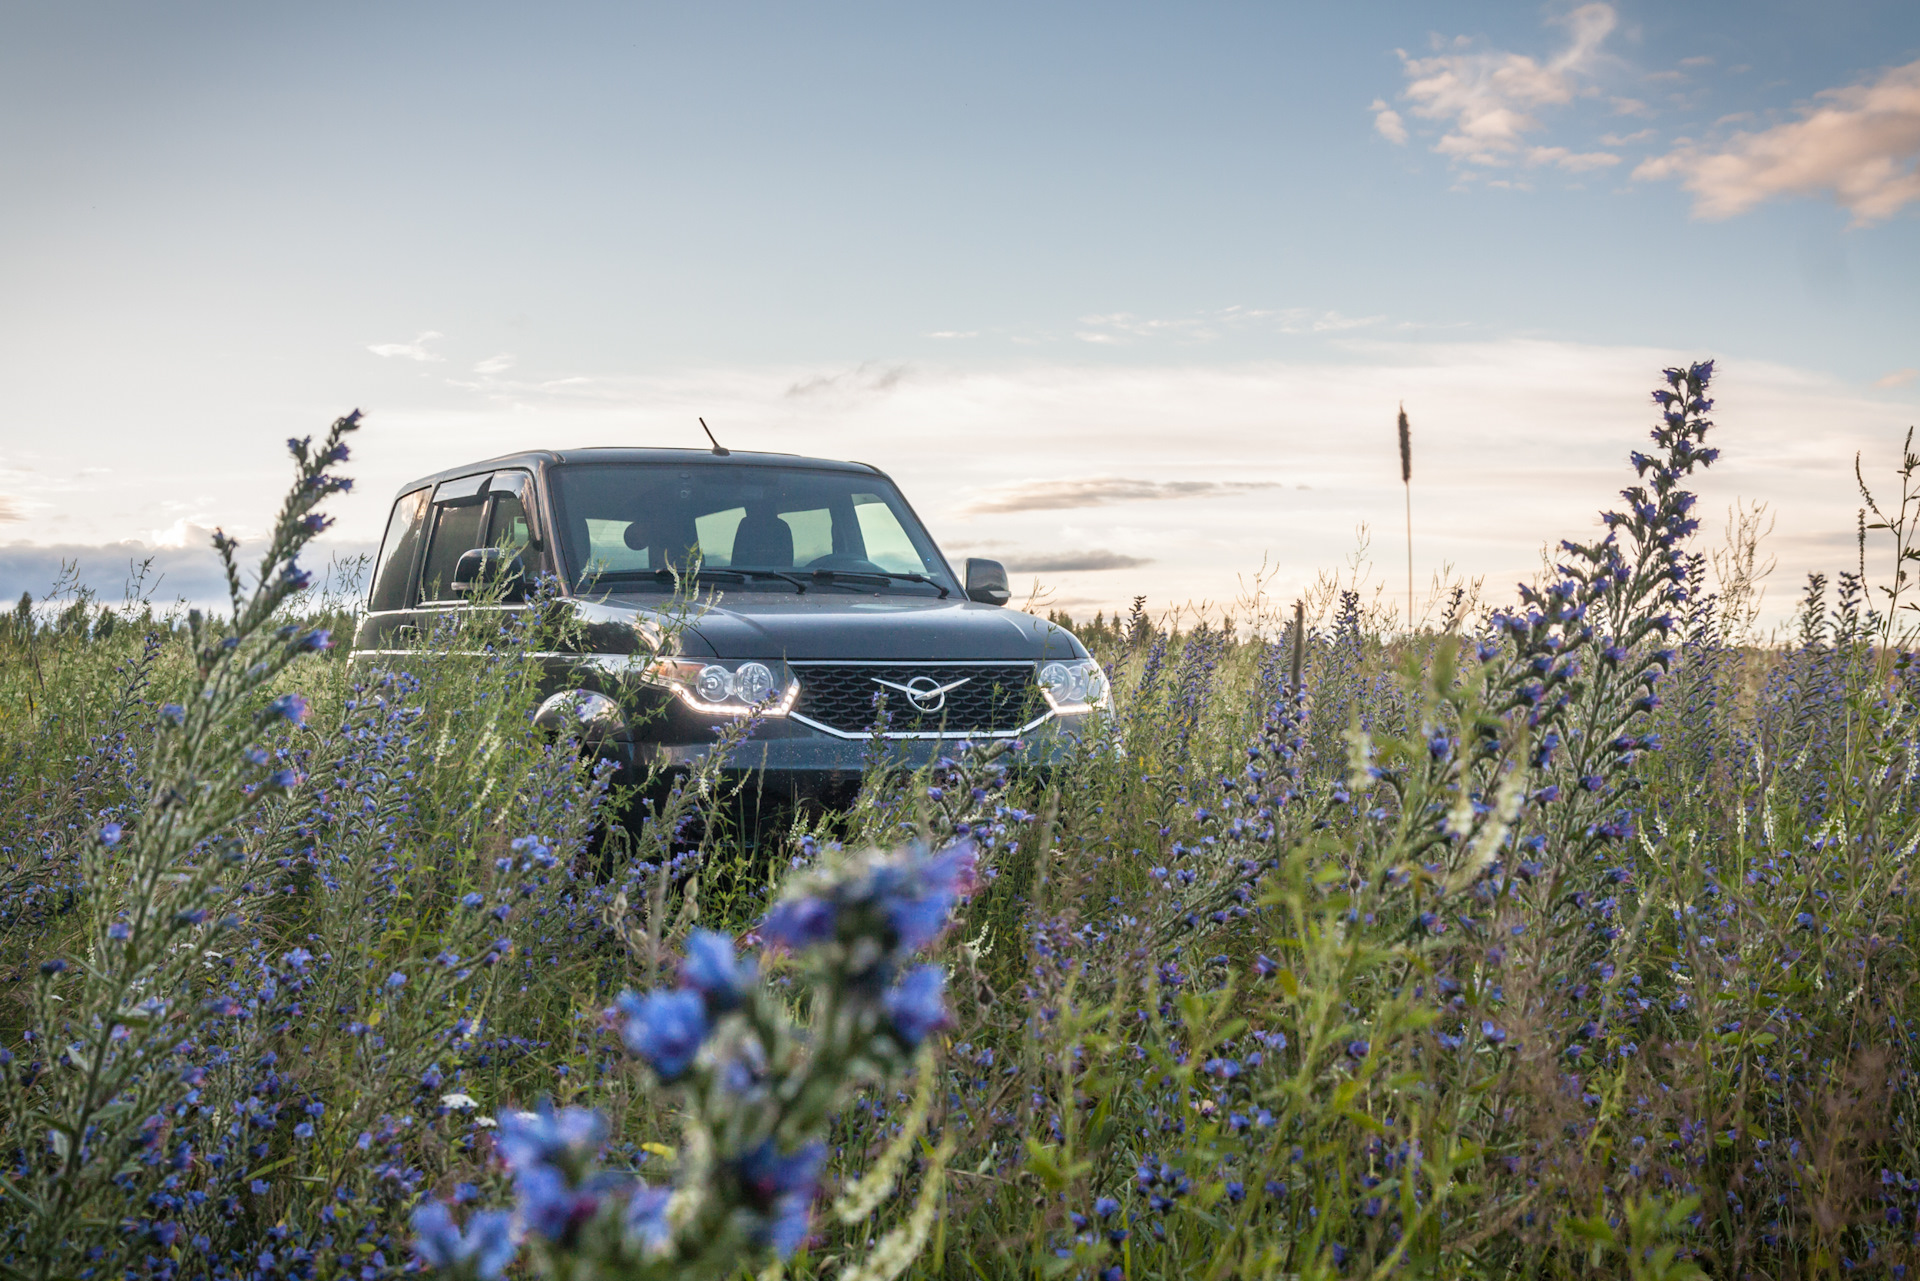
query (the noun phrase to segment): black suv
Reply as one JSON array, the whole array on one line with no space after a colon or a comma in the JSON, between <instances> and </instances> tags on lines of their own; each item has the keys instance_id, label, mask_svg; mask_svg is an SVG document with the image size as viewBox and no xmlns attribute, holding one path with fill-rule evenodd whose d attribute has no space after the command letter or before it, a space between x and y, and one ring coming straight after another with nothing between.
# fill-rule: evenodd
<instances>
[{"instance_id":1,"label":"black suv","mask_svg":"<svg viewBox=\"0 0 1920 1281\"><path fill-rule=\"evenodd\" d=\"M577 714L631 780L657 764L673 770L701 758L725 718L755 714L761 722L733 754L729 768L760 771L764 793L836 802L852 793L877 726L898 758L923 763L951 739L1027 738L1042 758L1064 745L1061 737L1108 701L1107 678L1072 633L1039 618L1009 609L1006 573L996 561L967 560L963 585L889 477L870 465L772 454L663 449L598 448L518 454L451 469L406 485L394 505L372 579L367 614L355 638L356 660L399 659L446 611L464 609L475 590L504 609L524 608L527 581L552 574L585 639L579 653L550 653L539 722L555 726Z\"/></svg>"}]
</instances>

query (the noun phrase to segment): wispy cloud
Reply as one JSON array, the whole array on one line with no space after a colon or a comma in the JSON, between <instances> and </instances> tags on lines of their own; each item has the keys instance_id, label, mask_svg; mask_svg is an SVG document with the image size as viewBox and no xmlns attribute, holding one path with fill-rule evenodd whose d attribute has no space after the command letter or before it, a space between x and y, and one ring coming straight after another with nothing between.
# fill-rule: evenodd
<instances>
[{"instance_id":1,"label":"wispy cloud","mask_svg":"<svg viewBox=\"0 0 1920 1281\"><path fill-rule=\"evenodd\" d=\"M1074 573L1136 568L1153 563L1151 558L1134 556L1107 550L1090 549L1045 553L1017 553L1003 557L1003 563L1010 572L1029 573Z\"/></svg>"},{"instance_id":2,"label":"wispy cloud","mask_svg":"<svg viewBox=\"0 0 1920 1281\"><path fill-rule=\"evenodd\" d=\"M513 367L516 357L507 353L500 353L472 365L472 372L484 375L491 375L501 373Z\"/></svg>"},{"instance_id":3,"label":"wispy cloud","mask_svg":"<svg viewBox=\"0 0 1920 1281\"><path fill-rule=\"evenodd\" d=\"M1920 377L1920 369L1910 368L1904 368L1889 373L1876 380L1874 386L1881 388L1895 388L1905 386L1910 384Z\"/></svg>"},{"instance_id":4,"label":"wispy cloud","mask_svg":"<svg viewBox=\"0 0 1920 1281\"><path fill-rule=\"evenodd\" d=\"M1155 339L1192 343L1212 342L1232 332L1264 328L1288 334L1324 333L1363 328L1381 323L1387 318L1379 315L1354 317L1335 311L1316 311L1304 308L1256 308L1237 305L1217 310L1176 317L1145 317L1126 312L1082 316L1077 323L1087 328L1076 331L1075 337L1084 343L1115 344Z\"/></svg>"},{"instance_id":5,"label":"wispy cloud","mask_svg":"<svg viewBox=\"0 0 1920 1281\"><path fill-rule=\"evenodd\" d=\"M1677 179L1694 197L1694 216L1711 220L1736 216L1771 198L1826 192L1853 215L1855 226L1884 220L1920 197L1920 178L1914 163L1920 156L1920 60L1888 70L1872 83L1828 89L1817 94L1800 119L1757 132L1739 132L1717 146L1683 143L1667 154L1641 162L1632 175L1639 180Z\"/></svg>"},{"instance_id":6,"label":"wispy cloud","mask_svg":"<svg viewBox=\"0 0 1920 1281\"><path fill-rule=\"evenodd\" d=\"M979 336L979 331L937 331L927 334L928 337L945 340L974 338Z\"/></svg>"},{"instance_id":7,"label":"wispy cloud","mask_svg":"<svg viewBox=\"0 0 1920 1281\"><path fill-rule=\"evenodd\" d=\"M9 522L24 520L24 513L17 500L8 495L0 494L0 522Z\"/></svg>"},{"instance_id":8,"label":"wispy cloud","mask_svg":"<svg viewBox=\"0 0 1920 1281\"><path fill-rule=\"evenodd\" d=\"M1457 163L1482 167L1551 163L1578 170L1606 164L1594 152L1576 156L1562 148L1529 147L1525 137L1543 127L1536 113L1547 107L1564 106L1587 90L1586 78L1601 58L1601 46L1617 24L1617 13L1609 4L1591 3L1572 10L1563 20L1570 32L1567 46L1544 63L1528 55L1496 49L1476 50L1468 37L1458 37L1427 58L1416 58L1400 52L1408 82L1403 94L1415 116L1448 124L1433 149ZM1376 128L1391 139L1396 129L1404 136L1404 124L1395 112L1390 123L1381 115L1387 104L1376 100Z\"/></svg>"},{"instance_id":9,"label":"wispy cloud","mask_svg":"<svg viewBox=\"0 0 1920 1281\"><path fill-rule=\"evenodd\" d=\"M803 398L838 394L881 393L893 390L911 372L908 364L884 365L870 361L862 363L853 370L831 375L817 375L791 383L784 394L789 398Z\"/></svg>"},{"instance_id":10,"label":"wispy cloud","mask_svg":"<svg viewBox=\"0 0 1920 1281\"><path fill-rule=\"evenodd\" d=\"M424 331L408 343L386 343L369 345L368 350L374 354L384 358L403 358L421 362L438 362L444 358L429 350L426 344L445 336L437 331Z\"/></svg>"},{"instance_id":11,"label":"wispy cloud","mask_svg":"<svg viewBox=\"0 0 1920 1281\"><path fill-rule=\"evenodd\" d=\"M966 514L992 514L1083 508L1138 501L1157 501L1237 495L1257 490L1281 488L1277 481L1160 481L1114 477L1084 478L1021 482L997 487L961 509Z\"/></svg>"}]
</instances>

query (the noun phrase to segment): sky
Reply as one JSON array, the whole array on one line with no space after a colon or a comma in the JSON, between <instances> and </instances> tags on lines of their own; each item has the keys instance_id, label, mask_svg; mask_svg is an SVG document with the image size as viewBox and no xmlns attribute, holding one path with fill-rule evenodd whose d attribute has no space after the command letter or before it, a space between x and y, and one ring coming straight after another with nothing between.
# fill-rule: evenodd
<instances>
[{"instance_id":1,"label":"sky","mask_svg":"<svg viewBox=\"0 0 1920 1281\"><path fill-rule=\"evenodd\" d=\"M1920 8L1895 3L1275 4L173 4L7 1L0 21L0 593L44 595L70 561L105 600L120 598L130 561L154 557L161 598L213 596L207 532L261 535L290 473L282 442L360 408L350 494L313 559L370 551L397 487L423 472L526 447L702 444L697 414L731 447L861 459L892 473L948 553L1003 559L1017 588L1082 617L1144 594L1152 609L1296 596L1330 571L1403 595L1408 565L1394 416L1404 402L1413 430L1412 535L1418 609L1438 573L1483 579L1495 600L1538 571L1543 543L1592 534L1654 418L1647 396L1664 364L1717 359L1720 464L1702 479L1702 552L1717 546L1731 504L1768 504L1769 609L1785 611L1805 574L1856 565L1854 455L1880 492L1920 405Z\"/></svg>"}]
</instances>

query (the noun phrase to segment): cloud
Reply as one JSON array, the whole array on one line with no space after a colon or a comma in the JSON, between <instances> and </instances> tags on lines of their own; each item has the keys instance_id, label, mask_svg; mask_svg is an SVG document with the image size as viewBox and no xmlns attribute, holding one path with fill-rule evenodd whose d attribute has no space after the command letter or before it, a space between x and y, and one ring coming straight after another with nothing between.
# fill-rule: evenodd
<instances>
[{"instance_id":1,"label":"cloud","mask_svg":"<svg viewBox=\"0 0 1920 1281\"><path fill-rule=\"evenodd\" d=\"M1375 113L1375 130L1388 141L1397 145L1404 145L1409 138L1402 116L1383 100L1376 97L1369 109Z\"/></svg>"},{"instance_id":2,"label":"cloud","mask_svg":"<svg viewBox=\"0 0 1920 1281\"><path fill-rule=\"evenodd\" d=\"M4 494L0 494L0 522L10 522L23 520L25 516L17 500Z\"/></svg>"},{"instance_id":3,"label":"cloud","mask_svg":"<svg viewBox=\"0 0 1920 1281\"><path fill-rule=\"evenodd\" d=\"M1527 154L1528 165L1552 164L1572 172L1583 172L1620 163L1620 157L1605 152L1589 153L1573 153L1563 147L1534 147Z\"/></svg>"},{"instance_id":4,"label":"cloud","mask_svg":"<svg viewBox=\"0 0 1920 1281\"><path fill-rule=\"evenodd\" d=\"M936 339L965 339L979 336L979 331L937 331L927 334L928 337Z\"/></svg>"},{"instance_id":5,"label":"cloud","mask_svg":"<svg viewBox=\"0 0 1920 1281\"><path fill-rule=\"evenodd\" d=\"M892 391L910 373L910 365L904 364L885 366L867 360L853 370L833 375L818 375L791 383L785 394L789 398L803 398L835 393L848 394Z\"/></svg>"},{"instance_id":6,"label":"cloud","mask_svg":"<svg viewBox=\"0 0 1920 1281\"><path fill-rule=\"evenodd\" d=\"M1189 343L1211 342L1228 333L1263 327L1275 328L1286 334L1320 333L1368 327L1385 321L1385 316L1349 317L1335 311L1317 312L1304 308L1268 309L1235 305L1214 311L1169 318L1144 317L1126 312L1082 316L1078 323L1090 327L1075 333L1077 340L1094 344L1124 344L1136 339L1168 339Z\"/></svg>"},{"instance_id":7,"label":"cloud","mask_svg":"<svg viewBox=\"0 0 1920 1281\"><path fill-rule=\"evenodd\" d=\"M1194 498L1234 496L1257 490L1281 488L1277 481L1159 481L1113 477L1093 477L1052 481L1025 481L998 487L961 510L973 514L994 514L1093 507L1132 501L1161 501Z\"/></svg>"},{"instance_id":8,"label":"cloud","mask_svg":"<svg viewBox=\"0 0 1920 1281\"><path fill-rule=\"evenodd\" d=\"M1008 572L1027 573L1076 573L1135 568L1151 564L1153 559L1097 549L1086 550L1017 554L1004 557L1003 562Z\"/></svg>"},{"instance_id":9,"label":"cloud","mask_svg":"<svg viewBox=\"0 0 1920 1281\"><path fill-rule=\"evenodd\" d=\"M1693 216L1711 221L1733 217L1771 198L1827 192L1853 215L1854 226L1883 221L1920 196L1920 176L1914 169L1920 154L1920 60L1888 70L1872 83L1824 90L1802 112L1801 119L1757 132L1739 132L1717 147L1683 143L1665 155L1643 161L1632 177L1645 180L1677 179L1694 197Z\"/></svg>"},{"instance_id":10,"label":"cloud","mask_svg":"<svg viewBox=\"0 0 1920 1281\"><path fill-rule=\"evenodd\" d=\"M1544 64L1522 54L1498 50L1473 51L1464 37L1452 42L1452 50L1421 59L1401 54L1408 83L1404 93L1416 117L1450 123L1433 150L1459 163L1482 166L1503 166L1525 158L1524 135L1542 128L1534 113L1543 107L1568 105L1582 89L1581 79L1598 62L1601 46L1618 22L1612 6L1595 2L1575 9L1563 19L1571 31L1567 47Z\"/></svg>"},{"instance_id":11,"label":"cloud","mask_svg":"<svg viewBox=\"0 0 1920 1281\"><path fill-rule=\"evenodd\" d=\"M40 599L65 577L66 566L75 566L79 583L94 590L101 603L119 604L130 590L142 562L148 562L142 585L142 597L160 607L180 601L198 605L223 604L228 598L227 582L218 558L206 542L185 546L162 546L131 540L117 543L40 545L25 543L0 544L0 599L12 601L25 591ZM316 582L324 587L350 558L377 552L377 544L352 542L314 544L302 561L315 570ZM244 582L252 586L250 570L258 565L259 543L248 542L240 550Z\"/></svg>"},{"instance_id":12,"label":"cloud","mask_svg":"<svg viewBox=\"0 0 1920 1281\"><path fill-rule=\"evenodd\" d=\"M444 358L426 349L426 344L445 336L437 331L423 331L411 343L388 343L369 345L368 350L374 354L386 358L398 357L421 362L438 362Z\"/></svg>"},{"instance_id":13,"label":"cloud","mask_svg":"<svg viewBox=\"0 0 1920 1281\"><path fill-rule=\"evenodd\" d=\"M1908 385L1920 377L1920 369L1904 368L1889 373L1875 381L1874 386L1881 388L1895 388Z\"/></svg>"},{"instance_id":14,"label":"cloud","mask_svg":"<svg viewBox=\"0 0 1920 1281\"><path fill-rule=\"evenodd\" d=\"M472 366L472 372L484 375L489 375L504 372L515 364L515 357L506 353L500 353L479 362Z\"/></svg>"}]
</instances>

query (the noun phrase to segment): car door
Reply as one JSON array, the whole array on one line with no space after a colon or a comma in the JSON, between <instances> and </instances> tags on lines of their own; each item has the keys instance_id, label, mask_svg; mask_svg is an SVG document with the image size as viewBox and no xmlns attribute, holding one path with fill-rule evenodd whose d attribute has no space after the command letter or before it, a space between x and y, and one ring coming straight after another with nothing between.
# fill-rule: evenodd
<instances>
[{"instance_id":1,"label":"car door","mask_svg":"<svg viewBox=\"0 0 1920 1281\"><path fill-rule=\"evenodd\" d=\"M410 617L420 557L425 542L432 490L430 485L403 494L395 501L370 580L367 610L356 631L353 648L356 656L375 661L396 656L411 644Z\"/></svg>"},{"instance_id":2,"label":"car door","mask_svg":"<svg viewBox=\"0 0 1920 1281\"><path fill-rule=\"evenodd\" d=\"M465 600L453 588L455 572L462 554L485 545L488 472L441 482L434 489L427 521L427 537L419 573L416 579L410 621L429 646L447 644L446 628L456 625L458 616L466 610Z\"/></svg>"}]
</instances>

